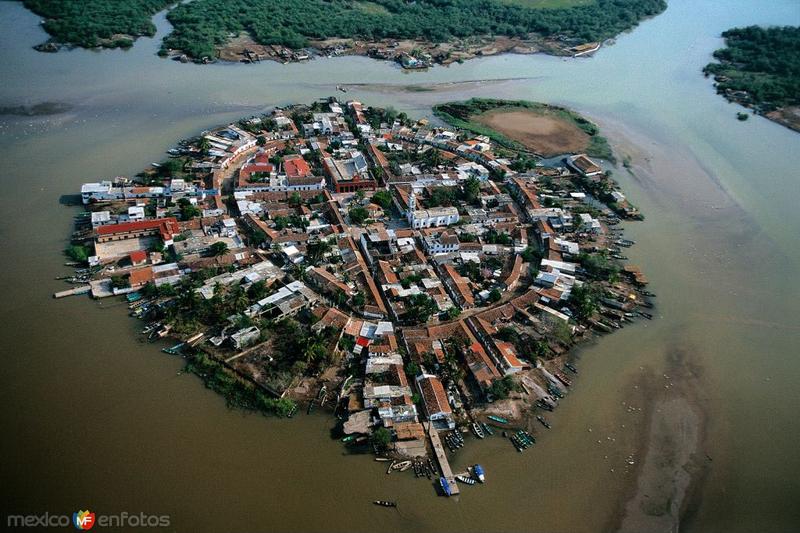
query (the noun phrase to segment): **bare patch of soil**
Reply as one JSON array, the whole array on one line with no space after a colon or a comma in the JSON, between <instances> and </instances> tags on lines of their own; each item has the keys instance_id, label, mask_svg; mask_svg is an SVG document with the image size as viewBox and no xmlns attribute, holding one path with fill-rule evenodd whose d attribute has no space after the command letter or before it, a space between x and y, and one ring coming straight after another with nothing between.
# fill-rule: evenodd
<instances>
[{"instance_id":1,"label":"bare patch of soil","mask_svg":"<svg viewBox=\"0 0 800 533\"><path fill-rule=\"evenodd\" d=\"M557 116L539 113L531 110L523 109L500 109L491 111L472 117L474 121L487 126L511 139L520 143L534 152L548 157L566 153L578 153L586 151L589 143L590 136L575 125Z\"/></svg>"}]
</instances>

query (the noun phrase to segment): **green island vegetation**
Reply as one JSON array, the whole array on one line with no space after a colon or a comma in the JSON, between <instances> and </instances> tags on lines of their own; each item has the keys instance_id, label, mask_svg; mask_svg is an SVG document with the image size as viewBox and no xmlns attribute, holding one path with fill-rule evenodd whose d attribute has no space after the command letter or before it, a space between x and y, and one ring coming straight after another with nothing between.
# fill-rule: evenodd
<instances>
[{"instance_id":1,"label":"green island vegetation","mask_svg":"<svg viewBox=\"0 0 800 533\"><path fill-rule=\"evenodd\" d=\"M134 37L143 36L154 36L156 28L152 21L153 15L172 4L175 0L94 0L90 2L83 0L22 0L25 6L36 14L46 18L43 28L58 42L87 48L100 47L131 47Z\"/></svg>"},{"instance_id":2,"label":"green island vegetation","mask_svg":"<svg viewBox=\"0 0 800 533\"><path fill-rule=\"evenodd\" d=\"M466 101L438 104L433 107L434 115L453 126L481 135L485 135L497 143L515 151L529 151L527 147L500 132L474 120L476 116L492 111L511 111L517 109L527 110L536 114L554 116L564 121L575 125L589 136L589 141L585 152L590 156L605 159L613 163L617 161L606 138L600 135L598 126L587 119L568 109L553 105L522 100L507 100L484 98L473 98Z\"/></svg>"},{"instance_id":3,"label":"green island vegetation","mask_svg":"<svg viewBox=\"0 0 800 533\"><path fill-rule=\"evenodd\" d=\"M175 30L163 40L164 49L176 49L196 58L215 57L215 48L226 43L232 35L248 32L258 43L282 45L295 49L308 46L310 39L355 38L363 40L421 38L434 42L481 35L503 35L513 37L526 37L532 33L544 36L562 35L585 42L602 40L634 27L644 18L656 15L666 8L665 0L422 0L414 2L391 0L354 1L350 0L193 0L173 7L167 15ZM172 4L172 0L93 0L89 9L82 0L23 0L27 8L48 19L44 28L57 41L86 47L113 46L113 35L153 35L155 29L151 20L154 14Z\"/></svg>"},{"instance_id":4,"label":"green island vegetation","mask_svg":"<svg viewBox=\"0 0 800 533\"><path fill-rule=\"evenodd\" d=\"M725 31L722 35L725 39L726 47L714 52L714 56L718 61L705 66L704 73L715 77L717 91L728 99L752 108L759 114L767 114L780 109L800 105L800 27L789 26L764 28L756 26L736 28ZM795 124L794 129L800 129L800 124ZM739 116L739 120L746 120Z\"/></svg>"},{"instance_id":5,"label":"green island vegetation","mask_svg":"<svg viewBox=\"0 0 800 533\"><path fill-rule=\"evenodd\" d=\"M287 398L276 398L251 382L246 380L219 361L199 351L192 354L186 354L187 361L185 370L201 377L206 387L216 392L225 398L228 407L260 412L264 414L271 414L281 417L289 416L296 407L294 400Z\"/></svg>"}]
</instances>

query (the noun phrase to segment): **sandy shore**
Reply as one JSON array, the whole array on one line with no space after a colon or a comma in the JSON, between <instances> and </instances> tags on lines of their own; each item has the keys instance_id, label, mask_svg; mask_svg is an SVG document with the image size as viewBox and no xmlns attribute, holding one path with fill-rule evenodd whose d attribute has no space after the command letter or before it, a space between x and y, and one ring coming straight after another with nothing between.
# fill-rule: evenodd
<instances>
[{"instance_id":1,"label":"sandy shore","mask_svg":"<svg viewBox=\"0 0 800 533\"><path fill-rule=\"evenodd\" d=\"M686 354L680 351L669 355L665 374L651 375L640 384L646 389L645 396L649 398L647 422L642 432L637 456L645 458L640 463L626 501L622 502L619 509L608 530L621 533L662 532L678 532L687 516L696 505L695 498L710 466L710 460L702 450L705 436L705 414L698 399L700 372L688 362Z\"/></svg>"}]
</instances>

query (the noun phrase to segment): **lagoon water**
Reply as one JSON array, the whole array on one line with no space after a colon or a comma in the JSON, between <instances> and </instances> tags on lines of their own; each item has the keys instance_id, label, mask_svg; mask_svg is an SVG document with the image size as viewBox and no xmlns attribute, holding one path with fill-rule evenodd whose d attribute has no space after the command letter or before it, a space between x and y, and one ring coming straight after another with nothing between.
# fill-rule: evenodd
<instances>
[{"instance_id":1,"label":"lagoon water","mask_svg":"<svg viewBox=\"0 0 800 533\"><path fill-rule=\"evenodd\" d=\"M668 11L625 35L590 59L566 60L544 56L502 55L414 74L365 58L318 59L305 64L185 65L157 58L158 39L169 27L161 14L157 39L141 39L128 51L37 53L30 47L46 38L35 17L15 2L0 2L0 106L60 102L69 110L44 116L0 116L2 241L0 403L5 432L2 447L3 513L68 513L87 508L97 513L169 514L174 531L478 531L590 532L614 529L637 482L638 466L647 448L647 403L657 389L677 387L668 372L688 368L698 384L691 401L704 415L703 439L695 454L701 472L683 503L682 530L702 532L788 532L800 525L800 456L795 449L800 437L800 320L800 135L759 117L737 122L736 108L717 95L700 71L728 27L755 24L800 24L800 6L795 0L670 0ZM534 449L520 455L498 437L469 445L457 454L456 467L480 461L488 473L487 485L465 488L458 500L437 498L430 484L401 474L385 475L383 466L364 456L350 456L328 433L334 422L324 414L277 420L231 411L193 376L177 374L182 362L137 339L138 326L118 302L50 298L63 284L53 279L67 272L60 251L65 247L76 210L61 201L83 182L138 172L176 142L208 127L284 104L334 95L338 84L349 86L348 97L425 116L433 103L476 96L519 98L567 105L597 121L620 155L632 158L632 174L621 168L614 174L648 219L625 227L638 244L627 254L646 271L658 296L657 320L635 325L581 349L580 378ZM398 511L371 506L373 499L397 499Z\"/></svg>"}]
</instances>

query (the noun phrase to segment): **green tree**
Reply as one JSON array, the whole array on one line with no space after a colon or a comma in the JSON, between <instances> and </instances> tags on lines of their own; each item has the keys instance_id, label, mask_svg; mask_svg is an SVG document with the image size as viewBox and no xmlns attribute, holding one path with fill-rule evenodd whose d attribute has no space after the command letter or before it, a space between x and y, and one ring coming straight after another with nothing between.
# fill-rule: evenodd
<instances>
[{"instance_id":1,"label":"green tree","mask_svg":"<svg viewBox=\"0 0 800 533\"><path fill-rule=\"evenodd\" d=\"M468 203L472 204L476 204L480 197L480 181L472 175L465 181L464 186L464 191L465 199Z\"/></svg>"},{"instance_id":2,"label":"green tree","mask_svg":"<svg viewBox=\"0 0 800 533\"><path fill-rule=\"evenodd\" d=\"M64 253L71 259L75 261L82 262L87 262L89 255L89 248L85 246L79 245L71 245L66 248Z\"/></svg>"},{"instance_id":3,"label":"green tree","mask_svg":"<svg viewBox=\"0 0 800 533\"><path fill-rule=\"evenodd\" d=\"M372 435L370 437L370 441L373 445L373 446L379 450L384 451L387 449L392 439L390 431L383 427L380 427L373 431Z\"/></svg>"},{"instance_id":4,"label":"green tree","mask_svg":"<svg viewBox=\"0 0 800 533\"><path fill-rule=\"evenodd\" d=\"M184 220L189 220L193 218L197 217L201 215L201 211L195 206L191 204L190 200L186 198L182 198L178 200L178 205L180 209L181 219Z\"/></svg>"},{"instance_id":5,"label":"green tree","mask_svg":"<svg viewBox=\"0 0 800 533\"><path fill-rule=\"evenodd\" d=\"M411 318L415 323L427 322L433 313L437 312L438 308L434 300L426 294L413 294L407 299L408 303L406 312L406 316Z\"/></svg>"},{"instance_id":6,"label":"green tree","mask_svg":"<svg viewBox=\"0 0 800 533\"><path fill-rule=\"evenodd\" d=\"M360 225L364 223L368 217L369 213L365 208L358 206L350 209L349 214L350 220L355 224Z\"/></svg>"},{"instance_id":7,"label":"green tree","mask_svg":"<svg viewBox=\"0 0 800 533\"><path fill-rule=\"evenodd\" d=\"M198 143L198 147L203 155L208 155L209 152L211 147L211 143L210 143L209 139L204 136L202 137L201 137Z\"/></svg>"},{"instance_id":8,"label":"green tree","mask_svg":"<svg viewBox=\"0 0 800 533\"><path fill-rule=\"evenodd\" d=\"M385 210L390 208L392 204L392 197L390 192L386 190L379 190L372 196L372 201L380 206Z\"/></svg>"},{"instance_id":9,"label":"green tree","mask_svg":"<svg viewBox=\"0 0 800 533\"><path fill-rule=\"evenodd\" d=\"M575 313L579 319L585 319L591 317L597 310L600 291L597 287L589 283L582 283L584 284L574 286L570 293L569 302Z\"/></svg>"},{"instance_id":10,"label":"green tree","mask_svg":"<svg viewBox=\"0 0 800 533\"><path fill-rule=\"evenodd\" d=\"M209 251L212 256L220 256L226 254L228 251L228 246L225 242L219 241L214 243L209 247Z\"/></svg>"},{"instance_id":11,"label":"green tree","mask_svg":"<svg viewBox=\"0 0 800 533\"><path fill-rule=\"evenodd\" d=\"M447 319L452 320L453 320L458 317L461 313L460 309L457 307L453 306L448 309L446 313Z\"/></svg>"}]
</instances>

